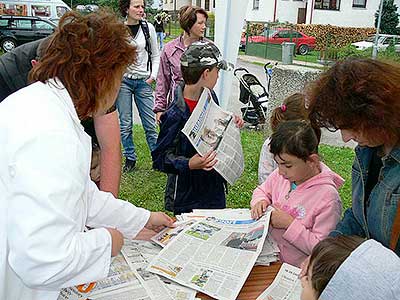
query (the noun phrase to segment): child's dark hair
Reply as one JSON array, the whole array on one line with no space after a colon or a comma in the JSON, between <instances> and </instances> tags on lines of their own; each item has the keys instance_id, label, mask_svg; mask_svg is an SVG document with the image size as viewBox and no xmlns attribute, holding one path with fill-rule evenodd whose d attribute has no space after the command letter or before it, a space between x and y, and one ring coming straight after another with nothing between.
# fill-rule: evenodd
<instances>
[{"instance_id":1,"label":"child's dark hair","mask_svg":"<svg viewBox=\"0 0 400 300\"><path fill-rule=\"evenodd\" d=\"M185 83L190 85L195 84L198 82L201 76L205 70L209 70L211 71L217 65L210 65L212 66L196 67L189 67L181 66L182 77Z\"/></svg>"},{"instance_id":2,"label":"child's dark hair","mask_svg":"<svg viewBox=\"0 0 400 300\"><path fill-rule=\"evenodd\" d=\"M296 156L306 162L310 155L318 153L318 146L319 142L315 132L309 122L303 120L301 121L287 121L283 122L277 126L276 131L272 134L270 144L270 151L275 157L285 153Z\"/></svg>"},{"instance_id":3,"label":"child's dark hair","mask_svg":"<svg viewBox=\"0 0 400 300\"><path fill-rule=\"evenodd\" d=\"M285 121L302 120L308 120L308 112L305 106L305 95L301 93L294 93L283 100L282 104L274 109L271 113L270 122L270 126L273 133L279 124ZM318 143L320 141L321 133L321 129L318 127L313 127L318 139Z\"/></svg>"},{"instance_id":4,"label":"child's dark hair","mask_svg":"<svg viewBox=\"0 0 400 300\"><path fill-rule=\"evenodd\" d=\"M353 251L366 240L357 236L345 236L342 235L334 237L329 237L321 241L313 248L307 269L308 276L311 269L311 277L310 279L312 287L316 292L318 299L321 294L337 270Z\"/></svg>"}]
</instances>

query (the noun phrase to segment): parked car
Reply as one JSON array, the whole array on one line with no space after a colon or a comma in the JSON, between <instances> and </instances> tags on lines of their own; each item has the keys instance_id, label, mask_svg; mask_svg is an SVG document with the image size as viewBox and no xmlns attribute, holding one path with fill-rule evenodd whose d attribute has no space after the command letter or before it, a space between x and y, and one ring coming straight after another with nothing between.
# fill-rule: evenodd
<instances>
[{"instance_id":1,"label":"parked car","mask_svg":"<svg viewBox=\"0 0 400 300\"><path fill-rule=\"evenodd\" d=\"M248 43L262 43L281 44L284 42L294 42L296 45L296 52L302 55L306 55L309 51L315 48L316 41L315 37L308 36L301 32L289 29L282 28L275 29L265 30L263 35L253 36L248 36ZM246 36L244 35L241 39L240 48L245 50L246 40Z\"/></svg>"},{"instance_id":2,"label":"parked car","mask_svg":"<svg viewBox=\"0 0 400 300\"><path fill-rule=\"evenodd\" d=\"M386 49L392 42L395 47L395 51L400 53L400 37L399 35L395 35L379 34L377 46L378 51L386 50ZM375 35L368 37L366 40L358 42L352 43L352 45L356 47L359 50L364 50L373 47L375 39Z\"/></svg>"},{"instance_id":3,"label":"parked car","mask_svg":"<svg viewBox=\"0 0 400 300\"><path fill-rule=\"evenodd\" d=\"M0 18L0 47L4 52L8 52L20 45L29 42L43 38L48 36L53 33L57 25L49 20L38 17L16 16L10 16L2 15Z\"/></svg>"}]
</instances>

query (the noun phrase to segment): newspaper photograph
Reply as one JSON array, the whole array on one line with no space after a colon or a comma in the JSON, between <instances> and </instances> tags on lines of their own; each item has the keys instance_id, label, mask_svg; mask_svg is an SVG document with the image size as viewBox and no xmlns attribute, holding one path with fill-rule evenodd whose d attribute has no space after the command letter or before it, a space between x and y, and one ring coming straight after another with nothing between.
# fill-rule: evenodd
<instances>
[{"instance_id":1,"label":"newspaper photograph","mask_svg":"<svg viewBox=\"0 0 400 300\"><path fill-rule=\"evenodd\" d=\"M129 298L122 298L120 299L139 300L150 300L150 298L146 291L143 287L135 274L131 269L121 254L117 255L119 256L114 257L110 266L108 277L101 280L76 287L72 287L61 290L58 300L67 300L96 299L110 300L118 298L116 295L120 295L125 292L124 288L129 288Z\"/></svg>"},{"instance_id":2,"label":"newspaper photograph","mask_svg":"<svg viewBox=\"0 0 400 300\"><path fill-rule=\"evenodd\" d=\"M256 300L268 300L270 296L274 300L300 300L301 292L302 291L301 282L299 278L299 274L301 273L301 269L286 263L283 263L276 277L272 283Z\"/></svg>"},{"instance_id":3,"label":"newspaper photograph","mask_svg":"<svg viewBox=\"0 0 400 300\"><path fill-rule=\"evenodd\" d=\"M175 284L172 286L169 281L164 281L158 276L150 272L146 269L150 260L154 258L159 253L161 249L159 246L147 241L130 240L126 240L122 249L122 253L131 269L132 269L147 292L152 300L157 300L161 299L166 300L190 300L194 299L196 292L193 290Z\"/></svg>"},{"instance_id":4,"label":"newspaper photograph","mask_svg":"<svg viewBox=\"0 0 400 300\"><path fill-rule=\"evenodd\" d=\"M185 229L174 238L173 242L167 244L155 258L149 263L148 271L165 277L175 282L204 293L217 299L228 300L236 299L262 249L268 230L270 211L260 219L249 224L240 224L232 225L213 219L208 219L199 220L189 227Z\"/></svg>"},{"instance_id":5,"label":"newspaper photograph","mask_svg":"<svg viewBox=\"0 0 400 300\"><path fill-rule=\"evenodd\" d=\"M151 240L157 244L162 247L164 247L176 237L181 231L190 226L196 221L192 220L186 220L188 221L176 222L173 224L177 227L171 228L167 227L161 231L151 238Z\"/></svg>"},{"instance_id":6,"label":"newspaper photograph","mask_svg":"<svg viewBox=\"0 0 400 300\"><path fill-rule=\"evenodd\" d=\"M213 101L211 93L209 89L205 88L194 110L185 125L182 131L190 141L196 150L200 155L204 155L211 150L215 150L217 154L216 158L218 161L214 168L228 183L233 184L242 175L244 168L244 160L240 134L240 130L236 127L232 113L223 110Z\"/></svg>"}]
</instances>

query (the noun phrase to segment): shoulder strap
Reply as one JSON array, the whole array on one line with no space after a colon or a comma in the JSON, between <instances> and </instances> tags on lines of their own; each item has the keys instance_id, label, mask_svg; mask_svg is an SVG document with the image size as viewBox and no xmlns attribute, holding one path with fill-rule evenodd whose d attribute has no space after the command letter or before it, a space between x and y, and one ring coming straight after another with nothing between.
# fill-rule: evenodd
<instances>
[{"instance_id":1,"label":"shoulder strap","mask_svg":"<svg viewBox=\"0 0 400 300\"><path fill-rule=\"evenodd\" d=\"M400 201L398 204L396 215L393 223L391 235L390 245L390 249L394 251L395 251L397 243L398 243L400 235Z\"/></svg>"},{"instance_id":2,"label":"shoulder strap","mask_svg":"<svg viewBox=\"0 0 400 300\"><path fill-rule=\"evenodd\" d=\"M152 69L151 54L152 56L151 45L151 41L148 23L146 21L142 20L141 19L140 23L144 36L145 36L146 44L145 48L148 54L147 70L150 70L150 73Z\"/></svg>"}]
</instances>

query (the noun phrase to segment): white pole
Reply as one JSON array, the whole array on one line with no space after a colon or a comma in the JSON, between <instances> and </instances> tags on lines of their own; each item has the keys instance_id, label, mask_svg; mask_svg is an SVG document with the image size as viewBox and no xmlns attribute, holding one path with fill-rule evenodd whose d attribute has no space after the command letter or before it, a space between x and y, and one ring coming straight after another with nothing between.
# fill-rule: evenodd
<instances>
[{"instance_id":1,"label":"white pole","mask_svg":"<svg viewBox=\"0 0 400 300\"><path fill-rule=\"evenodd\" d=\"M378 20L377 25L375 38L374 42L372 55L372 59L376 59L378 50L378 43L379 35L381 20L382 15L383 5L384 0L380 0L380 4L378 16Z\"/></svg>"},{"instance_id":2,"label":"white pole","mask_svg":"<svg viewBox=\"0 0 400 300\"><path fill-rule=\"evenodd\" d=\"M224 59L231 63L236 64L241 35L248 4L248 0L216 0L215 15L215 37L214 41L220 50ZM215 91L222 107L226 109L228 106L230 97L233 78L233 72L221 71Z\"/></svg>"}]
</instances>

